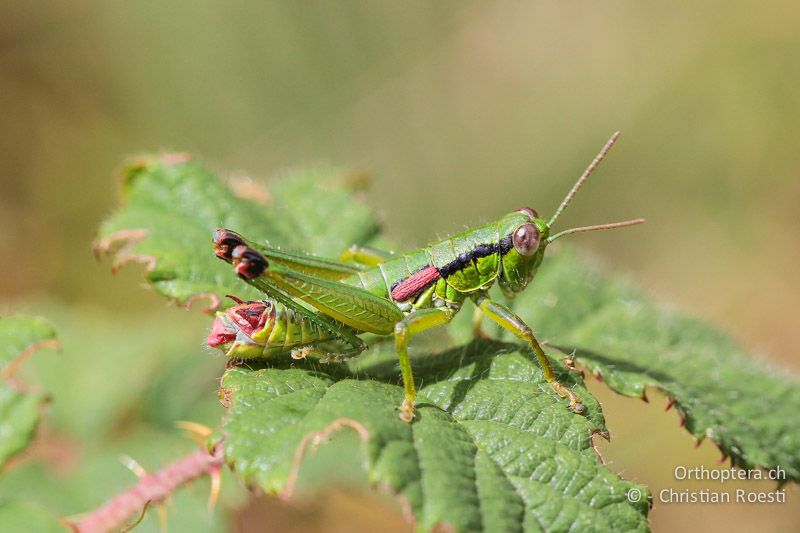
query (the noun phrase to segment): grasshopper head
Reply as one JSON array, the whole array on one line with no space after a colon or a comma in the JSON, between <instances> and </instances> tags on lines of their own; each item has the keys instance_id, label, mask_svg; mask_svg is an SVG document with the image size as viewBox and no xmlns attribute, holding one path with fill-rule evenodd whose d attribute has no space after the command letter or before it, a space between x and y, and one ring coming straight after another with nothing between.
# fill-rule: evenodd
<instances>
[{"instance_id":1,"label":"grasshopper head","mask_svg":"<svg viewBox=\"0 0 800 533\"><path fill-rule=\"evenodd\" d=\"M500 223L500 234L506 236L501 240L502 256L502 273L499 279L499 285L507 297L513 297L515 293L522 291L533 278L544 256L545 249L548 243L549 233L549 228L546 222L540 218L536 211L528 207L523 207L505 216Z\"/></svg>"}]
</instances>

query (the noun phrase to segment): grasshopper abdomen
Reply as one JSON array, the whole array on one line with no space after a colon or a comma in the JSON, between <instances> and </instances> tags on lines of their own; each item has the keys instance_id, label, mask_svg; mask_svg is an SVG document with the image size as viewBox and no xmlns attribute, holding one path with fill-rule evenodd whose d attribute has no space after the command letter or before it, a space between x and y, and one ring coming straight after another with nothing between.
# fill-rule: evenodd
<instances>
[{"instance_id":1,"label":"grasshopper abdomen","mask_svg":"<svg viewBox=\"0 0 800 533\"><path fill-rule=\"evenodd\" d=\"M239 359L261 358L294 351L319 343L331 340L336 337L332 332L328 331L281 303L269 300L251 301L246 302L236 299L237 305L217 313L216 319L207 340L209 346L222 349L228 357Z\"/></svg>"}]
</instances>

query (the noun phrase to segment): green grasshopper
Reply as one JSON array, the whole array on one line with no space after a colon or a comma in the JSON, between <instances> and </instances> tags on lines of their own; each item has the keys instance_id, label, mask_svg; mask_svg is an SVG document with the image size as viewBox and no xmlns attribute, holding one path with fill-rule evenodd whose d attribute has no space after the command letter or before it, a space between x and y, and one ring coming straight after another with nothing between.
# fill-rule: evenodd
<instances>
[{"instance_id":1,"label":"green grasshopper","mask_svg":"<svg viewBox=\"0 0 800 533\"><path fill-rule=\"evenodd\" d=\"M298 358L313 355L340 357L357 354L367 348L360 335L366 333L394 337L404 385L404 399L400 408L400 418L407 422L413 421L416 392L408 351L408 340L423 331L449 323L468 298L476 305L475 333L480 334L480 323L484 315L530 345L542 368L546 379L558 396L569 399L569 409L580 414L586 409L580 397L559 382L548 359L529 326L507 306L490 298L487 292L496 281L505 296L510 297L525 289L535 275L549 244L567 234L624 227L642 223L643 219L568 229L551 235L550 229L580 188L603 159L618 138L618 131L610 139L580 177L551 218L545 221L531 208L523 207L487 224L459 233L427 247L402 255L395 255L368 248L352 247L337 260L288 253L251 243L235 232L225 229L216 230L213 240L217 256L233 265L237 275L267 295L264 301L244 302L236 299L236 306L219 313L208 339L208 344L226 350L228 357L239 359L264 358L287 352ZM325 347L331 343L346 347L338 353L329 352Z\"/></svg>"}]
</instances>

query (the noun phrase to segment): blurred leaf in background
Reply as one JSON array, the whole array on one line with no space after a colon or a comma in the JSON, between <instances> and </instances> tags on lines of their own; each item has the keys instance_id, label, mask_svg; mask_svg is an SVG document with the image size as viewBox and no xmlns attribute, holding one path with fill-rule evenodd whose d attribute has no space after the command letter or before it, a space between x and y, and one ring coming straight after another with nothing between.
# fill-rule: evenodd
<instances>
[{"instance_id":1,"label":"blurred leaf in background","mask_svg":"<svg viewBox=\"0 0 800 533\"><path fill-rule=\"evenodd\" d=\"M59 345L53 327L45 320L35 316L16 315L7 317L0 317L0 471L11 457L25 449L33 438L35 430L48 397L47 392L36 385L24 384L16 375L20 367L35 352L44 348L57 349Z\"/></svg>"}]
</instances>

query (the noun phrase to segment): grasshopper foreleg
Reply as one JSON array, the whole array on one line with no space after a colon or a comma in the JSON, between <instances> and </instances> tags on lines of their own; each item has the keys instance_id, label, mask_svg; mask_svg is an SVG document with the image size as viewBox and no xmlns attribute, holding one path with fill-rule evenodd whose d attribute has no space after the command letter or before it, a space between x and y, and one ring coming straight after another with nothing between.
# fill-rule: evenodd
<instances>
[{"instance_id":1,"label":"grasshopper foreleg","mask_svg":"<svg viewBox=\"0 0 800 533\"><path fill-rule=\"evenodd\" d=\"M415 311L409 315L395 325L395 337L396 347L400 363L400 367L404 384L404 398L400 410L400 418L404 421L410 423L414 417L414 404L416 393L412 370L407 348L408 342L412 337L426 330L446 324L452 320L456 310L446 307Z\"/></svg>"},{"instance_id":2,"label":"grasshopper foreleg","mask_svg":"<svg viewBox=\"0 0 800 533\"><path fill-rule=\"evenodd\" d=\"M576 413L581 413L586 409L579 396L558 381L554 373L549 360L542 349L529 326L509 308L484 296L480 296L474 300L480 310L496 323L519 338L528 342L534 352L543 371L546 380L560 397L569 397L569 409Z\"/></svg>"}]
</instances>

